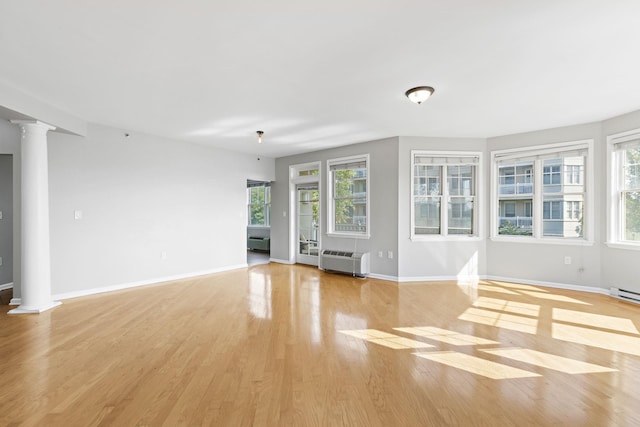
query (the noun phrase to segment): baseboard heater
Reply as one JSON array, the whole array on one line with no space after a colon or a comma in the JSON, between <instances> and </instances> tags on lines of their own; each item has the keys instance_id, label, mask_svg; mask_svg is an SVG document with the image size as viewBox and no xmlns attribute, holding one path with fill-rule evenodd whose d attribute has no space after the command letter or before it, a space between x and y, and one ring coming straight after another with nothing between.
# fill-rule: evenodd
<instances>
[{"instance_id":1,"label":"baseboard heater","mask_svg":"<svg viewBox=\"0 0 640 427\"><path fill-rule=\"evenodd\" d=\"M359 277L366 277L369 273L369 253L365 253L333 250L323 250L321 254L319 267L325 271L338 272L349 274Z\"/></svg>"},{"instance_id":2,"label":"baseboard heater","mask_svg":"<svg viewBox=\"0 0 640 427\"><path fill-rule=\"evenodd\" d=\"M615 288L610 288L610 295L617 298L627 301L633 302L639 304L640 304L640 292L637 292L623 289Z\"/></svg>"}]
</instances>

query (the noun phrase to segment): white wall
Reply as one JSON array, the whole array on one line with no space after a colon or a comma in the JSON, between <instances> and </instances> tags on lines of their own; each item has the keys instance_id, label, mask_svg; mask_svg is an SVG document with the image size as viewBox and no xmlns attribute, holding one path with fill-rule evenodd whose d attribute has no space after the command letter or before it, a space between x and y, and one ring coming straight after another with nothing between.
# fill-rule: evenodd
<instances>
[{"instance_id":1,"label":"white wall","mask_svg":"<svg viewBox=\"0 0 640 427\"><path fill-rule=\"evenodd\" d=\"M604 223L599 219L604 217L605 210L604 181L605 156L604 143L601 136L601 123L586 124L487 139L488 151L590 139L594 139L595 179L595 194L588 196L595 205L595 215L594 244L590 246L540 243L518 243L487 240L487 275L523 281L531 281L580 286L602 287L601 255L603 238ZM486 194L488 199L490 192L490 156L486 158ZM564 265L564 256L569 256L573 259L570 265ZM489 226L489 209L487 205L487 231Z\"/></svg>"},{"instance_id":2,"label":"white wall","mask_svg":"<svg viewBox=\"0 0 640 427\"><path fill-rule=\"evenodd\" d=\"M459 151L476 151L484 154L487 141L483 139L461 138L444 138L400 137L399 151L398 230L399 247L398 260L400 281L433 280L458 280L462 282L472 281L486 273L485 240L482 234L477 238L470 238L466 241L455 240L437 241L411 241L411 150ZM478 196L479 205L477 209L483 219L487 210L487 193Z\"/></svg>"},{"instance_id":3,"label":"white wall","mask_svg":"<svg viewBox=\"0 0 640 427\"><path fill-rule=\"evenodd\" d=\"M110 287L242 266L246 264L246 179L272 180L274 176L274 160L236 153L134 133L128 139L121 130L90 124L86 138L53 132L49 134L49 164L52 276L52 291L53 295L81 293L89 289ZM82 211L82 219L74 219L74 211Z\"/></svg>"},{"instance_id":4,"label":"white wall","mask_svg":"<svg viewBox=\"0 0 640 427\"><path fill-rule=\"evenodd\" d=\"M636 250L610 248L605 246L602 249L602 262L603 286L620 288L640 292L640 279L638 276L638 270L636 266L640 257L640 251ZM640 128L640 110L604 121L602 124L603 145L605 144L607 136ZM603 240L606 239L605 232L607 219L604 209L601 218L602 236ZM603 192L606 179L602 179Z\"/></svg>"},{"instance_id":5,"label":"white wall","mask_svg":"<svg viewBox=\"0 0 640 427\"><path fill-rule=\"evenodd\" d=\"M6 154L0 154L0 210L1 214L0 223L0 256L2 259L2 265L0 265L0 286L8 284L13 282L13 168L12 164L14 156Z\"/></svg>"}]
</instances>

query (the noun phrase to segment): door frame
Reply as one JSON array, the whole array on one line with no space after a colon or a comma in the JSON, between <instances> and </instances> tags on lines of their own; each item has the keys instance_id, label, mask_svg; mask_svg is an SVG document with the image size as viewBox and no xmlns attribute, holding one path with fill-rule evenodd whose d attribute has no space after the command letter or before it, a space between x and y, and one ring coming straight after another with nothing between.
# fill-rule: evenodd
<instances>
[{"instance_id":1,"label":"door frame","mask_svg":"<svg viewBox=\"0 0 640 427\"><path fill-rule=\"evenodd\" d=\"M318 245L320 254L322 246L322 237L324 233L323 218L324 209L323 196L323 181L322 177L323 173L320 160L301 164L289 165L289 256L289 263L294 264L297 262L297 246L299 241L297 233L298 223L297 188L297 184L302 184L317 183L318 187L319 208L320 216L318 230ZM300 176L300 171L315 170L319 170L317 175L312 175Z\"/></svg>"},{"instance_id":2,"label":"door frame","mask_svg":"<svg viewBox=\"0 0 640 427\"><path fill-rule=\"evenodd\" d=\"M306 191L299 187L307 185L316 187L316 191L318 192L318 213L317 236L317 247L318 255L307 255L300 253L300 249L299 245L301 244L300 233L300 212L296 211L295 219L296 225L296 232L297 240L295 248L295 255L296 263L318 266L319 254L321 242L321 236L320 227L321 223L320 208L320 197L319 182L311 182L303 184L299 183L296 186L296 207L298 208L300 204L299 196L301 191Z\"/></svg>"}]
</instances>

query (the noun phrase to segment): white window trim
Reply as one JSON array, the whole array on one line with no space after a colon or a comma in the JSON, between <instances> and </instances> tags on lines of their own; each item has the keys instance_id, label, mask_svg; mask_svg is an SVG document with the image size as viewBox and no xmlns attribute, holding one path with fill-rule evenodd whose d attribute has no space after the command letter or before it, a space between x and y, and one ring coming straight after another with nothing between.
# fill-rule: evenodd
<instances>
[{"instance_id":1,"label":"white window trim","mask_svg":"<svg viewBox=\"0 0 640 427\"><path fill-rule=\"evenodd\" d=\"M319 178L321 174L321 161L315 161L302 164L290 165L289 170L289 178L297 183L316 182ZM299 173L305 171L309 171L311 170L318 170L318 175L312 175L300 176Z\"/></svg>"},{"instance_id":2,"label":"white window trim","mask_svg":"<svg viewBox=\"0 0 640 427\"><path fill-rule=\"evenodd\" d=\"M521 243L590 246L594 245L595 225L595 220L594 216L595 208L594 192L595 182L593 139L566 142L491 151L490 228L490 240L500 242L514 242ZM499 200L497 192L498 185L498 163L495 157L506 156L516 156L520 153L524 156L543 155L570 150L586 145L587 153L583 175L585 188L584 192L585 232L582 238L542 236L543 192L536 189L541 188L542 172L542 162L538 161L534 162L534 185L535 191L533 200L534 236L506 236L498 234L498 210Z\"/></svg>"},{"instance_id":3,"label":"white window trim","mask_svg":"<svg viewBox=\"0 0 640 427\"><path fill-rule=\"evenodd\" d=\"M483 232L483 196L482 192L484 187L483 180L484 175L482 171L483 163L483 153L472 151L442 151L420 150L411 150L410 191L410 237L411 241L453 241L457 240L464 241L475 241L482 240ZM441 157L478 157L478 162L473 164L476 168L475 185L475 197L473 225L475 233L471 235L451 235L445 234L423 235L415 234L415 215L414 192L414 182L415 160L416 156ZM446 181L441 184L446 186Z\"/></svg>"},{"instance_id":4,"label":"white window trim","mask_svg":"<svg viewBox=\"0 0 640 427\"><path fill-rule=\"evenodd\" d=\"M605 243L608 247L620 249L636 250L640 250L640 243L625 241L620 239L622 222L620 201L618 199L620 175L623 166L619 164L619 160L615 154L615 145L629 141L640 139L640 128L607 136L607 151L606 155L607 167L607 234Z\"/></svg>"},{"instance_id":5,"label":"white window trim","mask_svg":"<svg viewBox=\"0 0 640 427\"><path fill-rule=\"evenodd\" d=\"M251 228L270 229L271 225L271 194L270 196L270 200L268 204L266 203L263 204L263 208L265 213L266 218L267 205L269 212L269 224L249 224L251 216L250 211L251 213L251 204L249 201L249 197L247 194L247 228ZM264 187L268 187L265 184ZM247 187L248 191L250 187Z\"/></svg>"},{"instance_id":6,"label":"white window trim","mask_svg":"<svg viewBox=\"0 0 640 427\"><path fill-rule=\"evenodd\" d=\"M365 153L367 154L337 158L327 160L326 168L327 176L327 235L335 237L343 237L363 239L370 239L371 235L371 220L370 211L371 205L370 192L371 172L370 153ZM334 211L333 188L331 166L341 164L354 162L357 161L365 161L367 169L366 178L366 233L359 233L335 231L334 220Z\"/></svg>"}]
</instances>

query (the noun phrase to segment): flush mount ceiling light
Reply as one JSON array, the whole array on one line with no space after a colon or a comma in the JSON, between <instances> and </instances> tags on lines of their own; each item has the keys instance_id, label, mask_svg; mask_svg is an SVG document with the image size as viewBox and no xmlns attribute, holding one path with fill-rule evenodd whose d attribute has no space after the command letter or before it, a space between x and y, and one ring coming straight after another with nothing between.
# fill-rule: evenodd
<instances>
[{"instance_id":1,"label":"flush mount ceiling light","mask_svg":"<svg viewBox=\"0 0 640 427\"><path fill-rule=\"evenodd\" d=\"M409 100L415 103L420 104L428 99L434 92L434 88L429 86L421 86L415 87L410 89L405 92L405 94Z\"/></svg>"},{"instance_id":2,"label":"flush mount ceiling light","mask_svg":"<svg viewBox=\"0 0 640 427\"><path fill-rule=\"evenodd\" d=\"M262 137L264 133L264 132L259 130L257 131L256 132L258 136L258 143L262 143Z\"/></svg>"}]
</instances>

